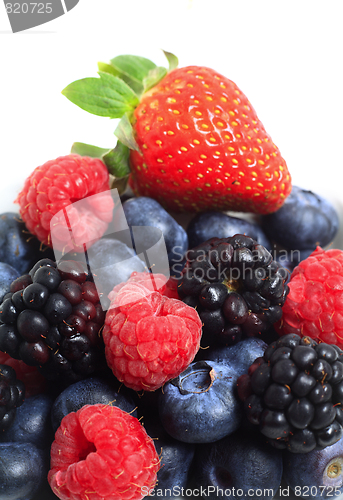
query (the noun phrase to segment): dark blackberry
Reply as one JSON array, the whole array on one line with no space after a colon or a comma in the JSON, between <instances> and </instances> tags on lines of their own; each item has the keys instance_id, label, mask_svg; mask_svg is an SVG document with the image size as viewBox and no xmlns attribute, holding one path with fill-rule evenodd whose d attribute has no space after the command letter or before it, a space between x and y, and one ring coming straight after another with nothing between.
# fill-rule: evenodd
<instances>
[{"instance_id":1,"label":"dark blackberry","mask_svg":"<svg viewBox=\"0 0 343 500\"><path fill-rule=\"evenodd\" d=\"M61 380L66 383L74 382L92 374L106 365L104 360L102 340L99 334L104 322L105 314L100 304L96 288L89 274L78 261L62 261L57 265L53 260L43 259L35 264L29 273L15 280L10 287L11 292L0 305L0 350L17 359L21 359L30 366L37 366L48 380Z\"/></svg>"},{"instance_id":2,"label":"dark blackberry","mask_svg":"<svg viewBox=\"0 0 343 500\"><path fill-rule=\"evenodd\" d=\"M273 323L277 322L282 317L282 309L288 290L285 271L272 257L269 251L252 238L241 234L237 234L231 237L223 239L213 238L187 252L187 259L178 288L179 297L186 303L196 308L203 323L202 347L219 343L220 344L233 345L244 338L258 335L268 331Z\"/></svg>"},{"instance_id":3,"label":"dark blackberry","mask_svg":"<svg viewBox=\"0 0 343 500\"><path fill-rule=\"evenodd\" d=\"M25 395L25 388L24 383L16 378L16 373L14 369L7 365L0 364L0 432L3 432L10 428L14 420L16 412L16 408L20 406L23 403Z\"/></svg>"},{"instance_id":4,"label":"dark blackberry","mask_svg":"<svg viewBox=\"0 0 343 500\"><path fill-rule=\"evenodd\" d=\"M272 445L278 448L285 448L294 453L306 453L315 449L321 449L332 445L343 436L343 352L336 346L316 342L308 337L301 337L295 334L288 334L271 343L265 351L263 358L258 358L250 367L248 373L241 376L237 382L239 396L244 402L245 412L250 423L256 426Z\"/></svg>"}]
</instances>

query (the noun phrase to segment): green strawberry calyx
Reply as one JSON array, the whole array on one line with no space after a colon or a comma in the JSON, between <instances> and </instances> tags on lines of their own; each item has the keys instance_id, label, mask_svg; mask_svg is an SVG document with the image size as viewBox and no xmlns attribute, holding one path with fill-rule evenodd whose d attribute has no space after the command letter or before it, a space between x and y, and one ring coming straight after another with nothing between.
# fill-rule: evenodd
<instances>
[{"instance_id":1,"label":"green strawberry calyx","mask_svg":"<svg viewBox=\"0 0 343 500\"><path fill-rule=\"evenodd\" d=\"M151 89L171 71L178 67L178 58L170 52L163 51L169 65L168 69L164 67L155 65L152 61L141 56L123 55L111 59L110 63L98 62L99 78L86 78L74 81L62 90L62 94L82 109L94 115L115 119L120 118L119 123L114 132L117 139L116 147L107 149L78 142L73 144L71 152L83 156L88 156L102 159L113 178L112 187L116 187L120 193L125 190L130 173L130 166L129 162L130 150L140 151L135 140L131 123L134 111L138 105L144 93Z\"/></svg>"}]
</instances>

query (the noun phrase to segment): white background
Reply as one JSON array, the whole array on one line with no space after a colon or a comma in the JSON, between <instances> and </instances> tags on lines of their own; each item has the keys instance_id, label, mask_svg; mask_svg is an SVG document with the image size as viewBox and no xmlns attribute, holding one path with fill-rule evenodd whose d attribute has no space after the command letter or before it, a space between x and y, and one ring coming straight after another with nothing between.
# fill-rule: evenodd
<instances>
[{"instance_id":1,"label":"white background","mask_svg":"<svg viewBox=\"0 0 343 500\"><path fill-rule=\"evenodd\" d=\"M80 0L79 4L67 14L49 23L25 32L12 34L3 3L0 4L0 135L1 151L0 212L18 210L12 202L33 169L46 161L69 153L73 141L80 141L108 148L115 145L113 133L116 123L108 119L90 115L69 102L60 91L75 79L96 75L98 61L106 61L119 54L136 54L151 58L158 64L165 64L161 48L179 55L180 66L201 65L212 67L237 83L251 101L264 125L285 158L295 184L324 195L343 213L342 183L343 155L343 81L342 60L343 38L343 1L269 0ZM342 248L342 230L336 244Z\"/></svg>"}]
</instances>

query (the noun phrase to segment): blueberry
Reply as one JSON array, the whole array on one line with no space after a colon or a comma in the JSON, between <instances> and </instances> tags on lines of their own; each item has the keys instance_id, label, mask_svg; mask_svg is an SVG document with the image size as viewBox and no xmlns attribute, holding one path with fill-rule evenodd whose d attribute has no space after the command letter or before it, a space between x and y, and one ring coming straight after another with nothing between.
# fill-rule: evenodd
<instances>
[{"instance_id":1,"label":"blueberry","mask_svg":"<svg viewBox=\"0 0 343 500\"><path fill-rule=\"evenodd\" d=\"M215 441L235 431L241 425L241 406L235 395L236 373L228 366L210 361L199 361L190 364L188 368L177 377L164 385L158 401L160 419L167 432L173 437L181 441L191 443L203 443Z\"/></svg>"},{"instance_id":2,"label":"blueberry","mask_svg":"<svg viewBox=\"0 0 343 500\"><path fill-rule=\"evenodd\" d=\"M10 289L11 282L20 277L20 274L15 268L8 264L4 262L0 262L0 301L1 303L4 297L10 290Z\"/></svg>"},{"instance_id":3,"label":"blueberry","mask_svg":"<svg viewBox=\"0 0 343 500\"><path fill-rule=\"evenodd\" d=\"M63 417L71 412L75 412L86 404L111 404L116 406L136 417L135 408L135 404L131 398L130 391L125 389L124 387L116 388L114 383L112 384L97 377L92 377L72 384L59 394L53 403L51 414L53 430L56 431L60 424Z\"/></svg>"},{"instance_id":4,"label":"blueberry","mask_svg":"<svg viewBox=\"0 0 343 500\"><path fill-rule=\"evenodd\" d=\"M284 451L284 480L290 487L294 491L296 496L307 494L311 499L318 499L329 498L333 495L337 498L339 494L343 494L343 437L336 443L321 450L315 450L304 453L295 454L288 451Z\"/></svg>"},{"instance_id":5,"label":"blueberry","mask_svg":"<svg viewBox=\"0 0 343 500\"><path fill-rule=\"evenodd\" d=\"M187 228L187 232L189 241L189 248L193 248L213 237L223 238L227 238L236 234L247 234L269 250L272 248L270 242L259 225L250 221L227 215L220 212L210 211L197 214L190 222Z\"/></svg>"},{"instance_id":6,"label":"blueberry","mask_svg":"<svg viewBox=\"0 0 343 500\"><path fill-rule=\"evenodd\" d=\"M20 218L19 214L12 212L7 212L0 215L0 262L4 262L17 269L20 275L28 272L37 261L44 257L54 258L53 250L46 247L42 248L39 240L28 232L24 223Z\"/></svg>"},{"instance_id":7,"label":"blueberry","mask_svg":"<svg viewBox=\"0 0 343 500\"><path fill-rule=\"evenodd\" d=\"M145 263L135 254L133 249L128 247L125 243L112 239L103 238L92 245L88 252L88 262L99 294L102 307L106 310L109 306L108 293L112 290L114 286L128 280L133 271L142 272L147 271Z\"/></svg>"},{"instance_id":8,"label":"blueberry","mask_svg":"<svg viewBox=\"0 0 343 500\"><path fill-rule=\"evenodd\" d=\"M190 472L195 453L195 445L190 443L185 443L173 438L166 432L158 418L154 417L149 419L144 418L144 427L151 438L154 439L155 448L160 458L161 467L157 474L157 484L155 490L155 496L170 498L178 495L182 488L186 488L190 479Z\"/></svg>"},{"instance_id":9,"label":"blueberry","mask_svg":"<svg viewBox=\"0 0 343 500\"><path fill-rule=\"evenodd\" d=\"M297 186L293 186L292 191L281 208L273 213L261 217L261 224L263 229L268 237L273 241L288 249L305 250L315 249L317 245L324 247L330 243L334 238L339 228L339 220L337 212L330 202L318 195L310 191L305 190Z\"/></svg>"},{"instance_id":10,"label":"blueberry","mask_svg":"<svg viewBox=\"0 0 343 500\"><path fill-rule=\"evenodd\" d=\"M257 435L242 429L212 444L200 445L195 460L195 481L197 486L203 488L210 499L224 498L233 500L246 497L255 500L268 497L272 499L280 487L282 475L282 451L266 446L264 441Z\"/></svg>"},{"instance_id":11,"label":"blueberry","mask_svg":"<svg viewBox=\"0 0 343 500\"><path fill-rule=\"evenodd\" d=\"M138 226L151 226L158 229L162 232L165 242L168 255L169 264L171 268L171 274L178 275L182 269L183 256L188 248L188 239L186 231L176 221L157 201L148 197L139 197L129 199L123 203L123 209L129 227ZM133 231L136 245L148 249L152 247L160 237L160 233L152 231L146 229L144 232L139 232L137 237Z\"/></svg>"},{"instance_id":12,"label":"blueberry","mask_svg":"<svg viewBox=\"0 0 343 500\"><path fill-rule=\"evenodd\" d=\"M45 452L39 449L34 445L30 443L16 443L8 442L6 443L0 443L0 498L6 500L12 500L16 499L25 500L31 500L40 490L46 481L46 477L48 472L48 466L49 462Z\"/></svg>"},{"instance_id":13,"label":"blueberry","mask_svg":"<svg viewBox=\"0 0 343 500\"><path fill-rule=\"evenodd\" d=\"M24 443L30 443L34 445L38 448L45 449L50 447L53 440L53 435L51 421L51 410L54 399L50 396L46 394L40 394L27 398L21 406L17 408L16 415L13 423L9 430L0 435L0 441L3 443L9 442Z\"/></svg>"},{"instance_id":14,"label":"blueberry","mask_svg":"<svg viewBox=\"0 0 343 500\"><path fill-rule=\"evenodd\" d=\"M249 338L244 340L243 340L232 346L215 347L204 350L204 349L199 350L196 357L197 360L204 359L227 365L228 366L234 368L236 378L247 372L250 366L258 357L262 357L268 345L263 340L256 338Z\"/></svg>"}]
</instances>

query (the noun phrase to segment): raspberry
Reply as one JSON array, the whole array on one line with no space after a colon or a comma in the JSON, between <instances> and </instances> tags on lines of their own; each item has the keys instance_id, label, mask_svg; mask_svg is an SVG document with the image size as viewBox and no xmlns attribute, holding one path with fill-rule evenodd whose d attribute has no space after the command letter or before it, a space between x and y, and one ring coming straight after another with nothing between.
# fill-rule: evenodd
<instances>
[{"instance_id":1,"label":"raspberry","mask_svg":"<svg viewBox=\"0 0 343 500\"><path fill-rule=\"evenodd\" d=\"M286 448L292 453L307 453L315 449L322 449L335 443L343 436L343 352L338 347L323 343L318 343L309 337L301 337L295 334L288 334L271 343L265 351L263 358L257 358L247 373L238 378L237 383L239 397L243 400L247 417L251 424L258 426L261 433L267 438L269 443L280 449Z\"/></svg>"},{"instance_id":2,"label":"raspberry","mask_svg":"<svg viewBox=\"0 0 343 500\"><path fill-rule=\"evenodd\" d=\"M48 474L48 481L54 493L62 500L109 500L120 499L137 500L143 498L145 488L148 492L155 485L160 464L153 442L137 419L119 408L101 404L86 405L76 412L71 412L63 418L60 426L56 432L54 441L51 447L51 468Z\"/></svg>"},{"instance_id":3,"label":"raspberry","mask_svg":"<svg viewBox=\"0 0 343 500\"><path fill-rule=\"evenodd\" d=\"M12 282L10 286L10 293L6 294L0 306L0 349L15 359L20 359L32 367L36 366L48 380L60 380L66 383L76 382L101 369L105 361L102 340L99 334L105 318L94 283L90 281L91 277L79 262L68 260L61 260L58 264L50 259L42 259L36 263L29 273Z\"/></svg>"},{"instance_id":4,"label":"raspberry","mask_svg":"<svg viewBox=\"0 0 343 500\"><path fill-rule=\"evenodd\" d=\"M202 339L203 347L219 344L232 345L247 337L256 336L268 330L282 315L282 306L288 292L286 281L287 271L278 264L267 249L251 237L239 234L226 238L212 238L192 249L187 252L187 261L182 273L178 290L180 298L187 304L196 308L203 323L203 335Z\"/></svg>"},{"instance_id":5,"label":"raspberry","mask_svg":"<svg viewBox=\"0 0 343 500\"><path fill-rule=\"evenodd\" d=\"M106 167L102 161L98 159L73 155L68 155L47 162L41 166L36 168L26 180L23 188L15 201L20 205L20 214L28 230L33 234L44 244L64 252L72 250L80 252L84 252L84 243L98 239L103 235L112 219L113 201L110 194L109 185L109 175ZM61 215L53 220L54 230L53 242L51 237L50 222L54 216L71 204L74 204L67 211L63 210ZM85 200L82 204L74 203L80 200ZM87 198L97 194L97 197Z\"/></svg>"},{"instance_id":6,"label":"raspberry","mask_svg":"<svg viewBox=\"0 0 343 500\"><path fill-rule=\"evenodd\" d=\"M111 305L106 315L103 333L107 363L116 377L128 387L138 391L142 390L153 391L161 387L164 383L180 374L192 361L200 346L201 330L201 321L195 309L190 307L179 300L165 296L164 291L169 295L171 288L166 286L166 277L158 274L140 273L135 275L122 286L116 287L113 292Z\"/></svg>"},{"instance_id":7,"label":"raspberry","mask_svg":"<svg viewBox=\"0 0 343 500\"><path fill-rule=\"evenodd\" d=\"M318 341L336 345L343 349L343 251L336 249L324 250L319 246L315 251L295 268L288 284L290 291L283 306L283 314L281 320L276 323L275 328L279 335L284 335L290 333L295 333L301 336L308 336Z\"/></svg>"}]
</instances>

